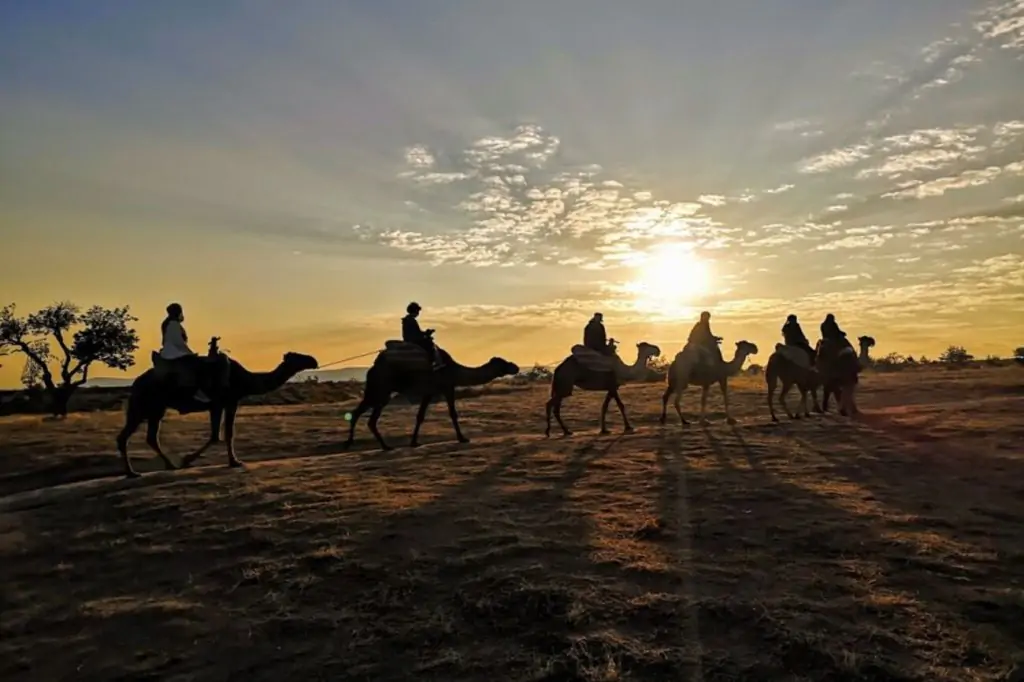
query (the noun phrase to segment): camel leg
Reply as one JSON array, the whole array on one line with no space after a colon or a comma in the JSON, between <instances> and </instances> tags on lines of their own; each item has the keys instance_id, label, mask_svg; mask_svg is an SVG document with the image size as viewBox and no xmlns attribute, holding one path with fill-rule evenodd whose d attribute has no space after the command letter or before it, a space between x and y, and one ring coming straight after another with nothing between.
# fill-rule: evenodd
<instances>
[{"instance_id":1,"label":"camel leg","mask_svg":"<svg viewBox=\"0 0 1024 682\"><path fill-rule=\"evenodd\" d=\"M624 427L624 433L633 433L634 429L629 422L624 404L617 391L612 392L612 397L615 401L623 419Z\"/></svg>"},{"instance_id":2,"label":"camel leg","mask_svg":"<svg viewBox=\"0 0 1024 682\"><path fill-rule=\"evenodd\" d=\"M824 412L819 402L818 397L817 388L811 388L810 393L812 397L813 403L813 408L814 412L820 414Z\"/></svg>"},{"instance_id":3,"label":"camel leg","mask_svg":"<svg viewBox=\"0 0 1024 682\"><path fill-rule=\"evenodd\" d=\"M608 391L604 399L601 407L599 423L600 425L600 435L606 435L610 433L606 427L606 413L612 399L613 391Z\"/></svg>"},{"instance_id":4,"label":"camel leg","mask_svg":"<svg viewBox=\"0 0 1024 682\"><path fill-rule=\"evenodd\" d=\"M703 385L702 388L700 415L700 422L703 426L709 424L709 421L706 417L706 403L709 391L709 385Z\"/></svg>"},{"instance_id":5,"label":"camel leg","mask_svg":"<svg viewBox=\"0 0 1024 682\"><path fill-rule=\"evenodd\" d=\"M456 406L455 393L455 388L453 387L445 391L445 398L447 403L449 415L458 441L461 443L468 443L469 439L463 435L460 428Z\"/></svg>"},{"instance_id":6,"label":"camel leg","mask_svg":"<svg viewBox=\"0 0 1024 682\"><path fill-rule=\"evenodd\" d=\"M788 406L786 399L786 397L792 389L792 384L790 383L784 382L782 391L779 396L779 402L790 419L798 419L800 415L794 415Z\"/></svg>"},{"instance_id":7,"label":"camel leg","mask_svg":"<svg viewBox=\"0 0 1024 682\"><path fill-rule=\"evenodd\" d=\"M228 459L228 466L233 468L242 467L243 463L238 459L234 449L234 428L238 407L237 403L224 405L224 433Z\"/></svg>"},{"instance_id":8,"label":"camel leg","mask_svg":"<svg viewBox=\"0 0 1024 682\"><path fill-rule=\"evenodd\" d=\"M809 418L810 414L807 401L807 390L802 386L798 384L798 389L800 393L800 405L798 409L798 417L801 413L804 418Z\"/></svg>"},{"instance_id":9,"label":"camel leg","mask_svg":"<svg viewBox=\"0 0 1024 682\"><path fill-rule=\"evenodd\" d=\"M779 422L774 409L774 394L777 387L777 378L773 372L766 369L767 395L767 402L769 409L771 418L773 422Z\"/></svg>"},{"instance_id":10,"label":"camel leg","mask_svg":"<svg viewBox=\"0 0 1024 682\"><path fill-rule=\"evenodd\" d=\"M210 434L207 442L194 452L184 457L181 464L182 468L190 466L198 459L212 446L220 441L220 429L224 410L222 406L213 406L210 411Z\"/></svg>"},{"instance_id":11,"label":"camel leg","mask_svg":"<svg viewBox=\"0 0 1024 682\"><path fill-rule=\"evenodd\" d=\"M117 447L122 459L124 474L126 478L135 478L141 475L133 469L128 453L128 442L131 437L137 430L140 425L145 421L145 417L140 410L129 405L126 416L126 424L116 438Z\"/></svg>"},{"instance_id":12,"label":"camel leg","mask_svg":"<svg viewBox=\"0 0 1024 682\"><path fill-rule=\"evenodd\" d=\"M343 449L348 449L353 444L355 431L357 423L361 416L369 409L370 405L368 398L365 395L359 404L350 414L348 439L343 444Z\"/></svg>"},{"instance_id":13,"label":"camel leg","mask_svg":"<svg viewBox=\"0 0 1024 682\"><path fill-rule=\"evenodd\" d=\"M381 449L386 451L392 449L384 440L377 427L377 425L385 405L377 404L372 407L372 409L368 423L368 427L380 446Z\"/></svg>"},{"instance_id":14,"label":"camel leg","mask_svg":"<svg viewBox=\"0 0 1024 682\"><path fill-rule=\"evenodd\" d=\"M548 402L547 406L548 414L548 419L547 428L545 433L546 437L550 435L550 417L552 413L563 432L563 437L568 437L573 435L572 431L567 428L562 418L561 413L562 398L559 396L553 396Z\"/></svg>"},{"instance_id":15,"label":"camel leg","mask_svg":"<svg viewBox=\"0 0 1024 682\"><path fill-rule=\"evenodd\" d=\"M689 423L684 416L681 407L682 394L687 386L683 385L682 387L679 387L675 394L673 405L682 426L688 426Z\"/></svg>"},{"instance_id":16,"label":"camel leg","mask_svg":"<svg viewBox=\"0 0 1024 682\"><path fill-rule=\"evenodd\" d=\"M422 397L417 413L414 429L410 443L410 447L418 447L418 435L431 401L431 395L428 393Z\"/></svg>"},{"instance_id":17,"label":"camel leg","mask_svg":"<svg viewBox=\"0 0 1024 682\"><path fill-rule=\"evenodd\" d=\"M660 423L665 424L667 420L667 406L669 398L673 392L673 388L670 383L666 388L663 394L662 399L662 412L660 418Z\"/></svg>"},{"instance_id":18,"label":"camel leg","mask_svg":"<svg viewBox=\"0 0 1024 682\"><path fill-rule=\"evenodd\" d=\"M162 450L159 440L159 432L162 420L166 410L160 410L159 412L149 416L147 424L147 431L146 442L155 453L163 460L166 470L173 470L176 468L173 463Z\"/></svg>"},{"instance_id":19,"label":"camel leg","mask_svg":"<svg viewBox=\"0 0 1024 682\"><path fill-rule=\"evenodd\" d=\"M728 384L727 379L722 379L719 383L721 393L722 393L727 424L734 425L738 422L731 415L729 403Z\"/></svg>"}]
</instances>

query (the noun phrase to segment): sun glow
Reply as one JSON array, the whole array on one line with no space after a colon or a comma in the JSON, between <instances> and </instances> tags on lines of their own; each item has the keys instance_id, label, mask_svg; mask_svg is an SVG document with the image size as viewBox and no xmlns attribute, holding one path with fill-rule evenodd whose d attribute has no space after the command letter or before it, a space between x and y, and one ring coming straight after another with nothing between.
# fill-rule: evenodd
<instances>
[{"instance_id":1,"label":"sun glow","mask_svg":"<svg viewBox=\"0 0 1024 682\"><path fill-rule=\"evenodd\" d=\"M637 311L676 319L688 315L699 298L711 290L711 271L708 264L695 255L689 245L677 243L661 245L648 252L640 253L629 259L637 275L622 288L632 296L634 305Z\"/></svg>"}]
</instances>

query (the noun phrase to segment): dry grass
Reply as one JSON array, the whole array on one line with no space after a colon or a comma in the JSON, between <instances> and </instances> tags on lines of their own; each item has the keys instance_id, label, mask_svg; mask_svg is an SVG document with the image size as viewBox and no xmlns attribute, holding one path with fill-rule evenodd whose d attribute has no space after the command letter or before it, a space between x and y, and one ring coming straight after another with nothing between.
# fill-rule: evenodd
<instances>
[{"instance_id":1,"label":"dry grass","mask_svg":"<svg viewBox=\"0 0 1024 682\"><path fill-rule=\"evenodd\" d=\"M544 386L463 401L464 429L474 443L455 446L443 406L431 409L423 448L330 455L344 438L346 404L244 408L239 420L238 454L251 463L247 472L227 470L218 451L208 466L129 481L106 479L0 500L0 563L4 568L0 626L0 678L7 680L464 680L1021 680L1024 658L1024 424L1020 369L929 370L865 376L860 402L867 416L855 423L834 416L770 425L760 380L740 379L734 394L740 426L657 426L660 386L629 386L623 394L639 432L632 436L595 437L598 394L574 395L564 411L578 435L568 440L542 439ZM75 469L89 476L117 473L112 444L120 414L74 414L64 423L19 416L0 420L0 495L67 480ZM176 417L166 424L165 444L179 454L204 440L202 419ZM411 430L412 408L388 411L381 425L396 445ZM133 451L148 458L140 433ZM363 429L359 447L372 447Z\"/></svg>"}]
</instances>

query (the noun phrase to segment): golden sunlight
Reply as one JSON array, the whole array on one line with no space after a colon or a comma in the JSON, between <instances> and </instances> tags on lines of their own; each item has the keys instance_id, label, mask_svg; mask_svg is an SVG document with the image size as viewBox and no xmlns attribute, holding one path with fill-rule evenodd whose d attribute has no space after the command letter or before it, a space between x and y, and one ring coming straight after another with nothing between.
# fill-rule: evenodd
<instances>
[{"instance_id":1,"label":"golden sunlight","mask_svg":"<svg viewBox=\"0 0 1024 682\"><path fill-rule=\"evenodd\" d=\"M673 243L661 245L647 252L638 253L629 259L637 275L621 289L631 294L636 311L677 319L689 315L696 300L709 292L711 284L711 271L709 265L694 254L692 248L688 244Z\"/></svg>"}]
</instances>

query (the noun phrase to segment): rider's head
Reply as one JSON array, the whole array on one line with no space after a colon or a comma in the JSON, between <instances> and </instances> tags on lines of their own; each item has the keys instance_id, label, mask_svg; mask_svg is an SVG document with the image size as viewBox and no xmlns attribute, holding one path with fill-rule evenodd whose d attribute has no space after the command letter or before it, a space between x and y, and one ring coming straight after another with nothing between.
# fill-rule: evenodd
<instances>
[{"instance_id":1,"label":"rider's head","mask_svg":"<svg viewBox=\"0 0 1024 682\"><path fill-rule=\"evenodd\" d=\"M825 320L827 322L833 322L835 319L833 314L831 313L830 313L826 315Z\"/></svg>"},{"instance_id":2,"label":"rider's head","mask_svg":"<svg viewBox=\"0 0 1024 682\"><path fill-rule=\"evenodd\" d=\"M417 316L421 310L421 306L416 302L412 302L407 305L407 313L413 316Z\"/></svg>"},{"instance_id":3,"label":"rider's head","mask_svg":"<svg viewBox=\"0 0 1024 682\"><path fill-rule=\"evenodd\" d=\"M703 321L709 321L711 316L710 312L708 311L703 311L700 316L700 320Z\"/></svg>"},{"instance_id":4,"label":"rider's head","mask_svg":"<svg viewBox=\"0 0 1024 682\"><path fill-rule=\"evenodd\" d=\"M175 302L170 304L165 308L169 319L181 321L184 319L182 306L178 303Z\"/></svg>"},{"instance_id":5,"label":"rider's head","mask_svg":"<svg viewBox=\"0 0 1024 682\"><path fill-rule=\"evenodd\" d=\"M797 322L797 316L794 314L789 314L787 318L787 322L791 322L793 323Z\"/></svg>"},{"instance_id":6,"label":"rider's head","mask_svg":"<svg viewBox=\"0 0 1024 682\"><path fill-rule=\"evenodd\" d=\"M603 320L603 314L600 312L595 312L593 316L593 320L600 322Z\"/></svg>"}]
</instances>

